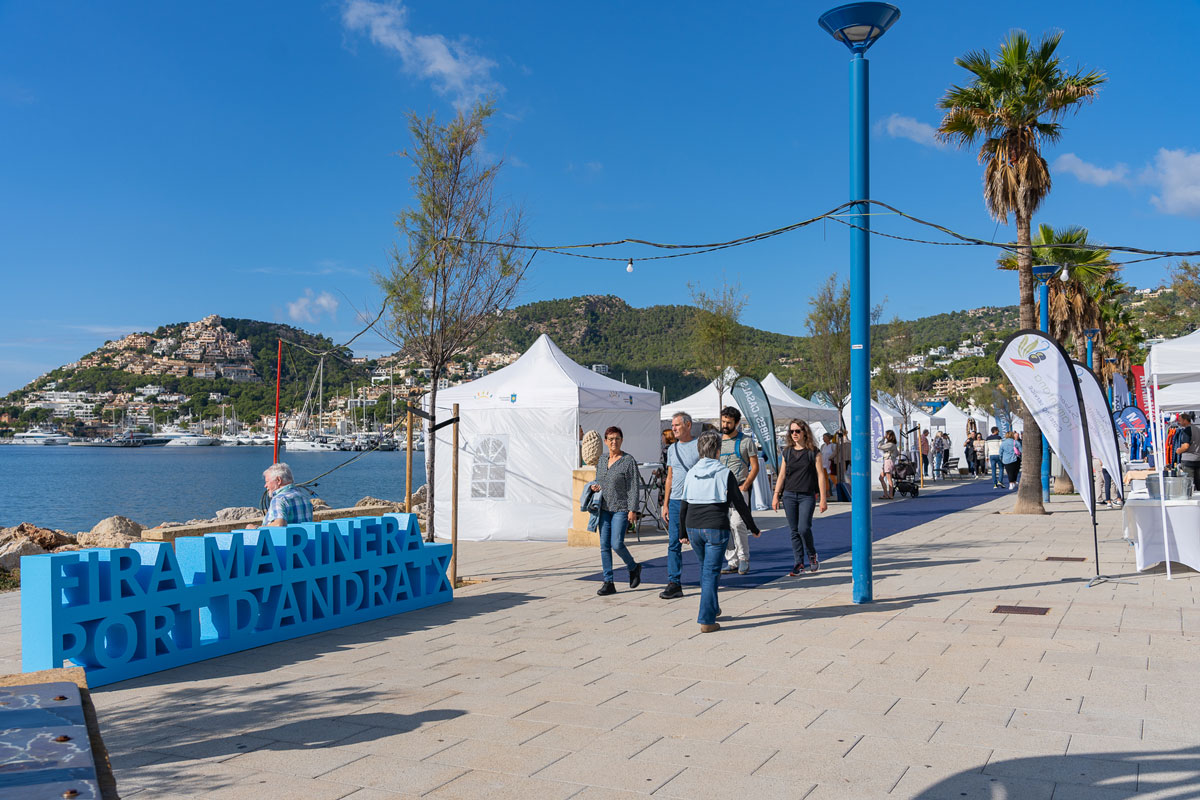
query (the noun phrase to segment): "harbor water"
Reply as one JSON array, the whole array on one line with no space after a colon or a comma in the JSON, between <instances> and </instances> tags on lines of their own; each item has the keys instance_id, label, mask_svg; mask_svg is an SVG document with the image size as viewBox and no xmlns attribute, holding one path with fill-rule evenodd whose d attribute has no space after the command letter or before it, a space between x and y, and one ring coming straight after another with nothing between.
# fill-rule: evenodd
<instances>
[{"instance_id":1,"label":"harbor water","mask_svg":"<svg viewBox=\"0 0 1200 800\"><path fill-rule=\"evenodd\" d=\"M0 447L0 526L12 526L24 522L74 532L90 530L97 521L119 513L150 528L162 522L212 518L219 509L232 506L260 506L263 490L262 471L272 463L272 448L230 446L113 448L9 445ZM403 500L405 487L405 453L401 452L281 452L281 458L293 468L297 482L304 482L360 454L359 459L321 479L315 489L316 495L333 507L346 507L367 495L388 500ZM424 452L414 452L414 489L425 482Z\"/></svg>"}]
</instances>

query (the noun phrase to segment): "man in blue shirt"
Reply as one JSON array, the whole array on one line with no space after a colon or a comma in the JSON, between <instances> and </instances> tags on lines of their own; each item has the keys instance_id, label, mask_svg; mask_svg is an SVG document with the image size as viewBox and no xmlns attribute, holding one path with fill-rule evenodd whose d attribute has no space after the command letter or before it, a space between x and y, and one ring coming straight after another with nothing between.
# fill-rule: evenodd
<instances>
[{"instance_id":1,"label":"man in blue shirt","mask_svg":"<svg viewBox=\"0 0 1200 800\"><path fill-rule=\"evenodd\" d=\"M682 554L680 510L684 492L684 484L688 471L700 460L696 440L692 438L692 420L690 415L681 412L672 417L671 428L676 440L667 450L667 469L664 495L667 499L662 508L663 517L668 521L667 588L659 595L663 600L683 597L681 585Z\"/></svg>"},{"instance_id":2,"label":"man in blue shirt","mask_svg":"<svg viewBox=\"0 0 1200 800\"><path fill-rule=\"evenodd\" d=\"M270 495L270 499L263 525L281 527L292 523L311 522L313 517L312 503L308 496L294 486L294 480L292 472L287 464L280 462L274 464L263 473L265 487Z\"/></svg>"}]
</instances>

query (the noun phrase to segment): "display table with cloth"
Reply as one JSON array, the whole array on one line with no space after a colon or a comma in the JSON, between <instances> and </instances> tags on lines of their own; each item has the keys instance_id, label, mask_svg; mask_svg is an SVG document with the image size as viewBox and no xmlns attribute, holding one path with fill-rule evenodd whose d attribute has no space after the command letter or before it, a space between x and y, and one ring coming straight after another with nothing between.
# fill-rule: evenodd
<instances>
[{"instance_id":1,"label":"display table with cloth","mask_svg":"<svg viewBox=\"0 0 1200 800\"><path fill-rule=\"evenodd\" d=\"M1167 560L1167 551L1164 546L1164 537L1161 501L1157 499L1130 497L1123 508L1125 537L1134 540L1137 569L1141 571ZM1200 571L1200 497L1188 500L1165 500L1166 522L1165 538L1169 547L1170 560Z\"/></svg>"}]
</instances>

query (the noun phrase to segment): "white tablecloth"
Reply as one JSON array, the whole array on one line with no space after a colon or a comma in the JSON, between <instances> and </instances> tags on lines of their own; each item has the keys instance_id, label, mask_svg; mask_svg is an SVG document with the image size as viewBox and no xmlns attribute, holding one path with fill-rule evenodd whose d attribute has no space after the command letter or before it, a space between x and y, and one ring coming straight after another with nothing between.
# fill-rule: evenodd
<instances>
[{"instance_id":1,"label":"white tablecloth","mask_svg":"<svg viewBox=\"0 0 1200 800\"><path fill-rule=\"evenodd\" d=\"M1166 560L1160 501L1156 499L1129 498L1124 505L1125 536L1135 541L1137 569L1141 571ZM1184 564L1200 572L1200 497L1189 500L1166 500L1166 519L1171 561Z\"/></svg>"}]
</instances>

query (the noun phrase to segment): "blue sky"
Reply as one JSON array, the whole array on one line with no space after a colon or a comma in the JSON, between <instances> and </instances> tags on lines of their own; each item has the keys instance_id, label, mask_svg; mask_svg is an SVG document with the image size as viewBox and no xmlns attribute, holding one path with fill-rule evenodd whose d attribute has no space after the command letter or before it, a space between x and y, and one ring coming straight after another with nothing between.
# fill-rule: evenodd
<instances>
[{"instance_id":1,"label":"blue sky","mask_svg":"<svg viewBox=\"0 0 1200 800\"><path fill-rule=\"evenodd\" d=\"M0 394L121 334L211 314L288 322L344 340L381 300L370 275L387 267L395 214L409 205L406 111L452 115L456 106L488 94L498 101L487 152L506 158L501 189L526 210L531 241L553 244L631 237L680 242L724 240L815 216L847 199L847 52L815 25L825 3L612 2L597 4L462 2L51 2L0 2L0 255L6 296L0 321ZM1194 101L1195 48L1177 37L1200 27L1200 3L952 2L899 3L903 17L871 51L872 197L981 238L1012 238L985 212L976 153L934 145L938 98L966 75L952 60L972 48L995 49L1010 28L1066 31L1059 50L1070 67L1102 68L1110 78L1097 101L1069 120L1062 143L1047 151L1055 186L1036 221L1089 226L1096 241L1168 250L1194 250L1200 240L1200 116ZM641 263L628 275L623 264L541 255L534 260L521 301L611 292L638 306L688 300L687 284L739 280L750 298L744 322L780 332L803 334L807 299L828 273L846 271L848 233L840 224L824 223L764 243L686 259ZM1017 300L1014 277L994 270L994 253L984 249L917 245L875 238L872 293L890 319ZM1156 285L1166 272L1163 261L1126 268L1126 278L1138 286ZM928 232L891 217L875 217L877 229L926 239ZM381 340L364 337L360 353L384 352ZM617 247L612 255L638 258L645 250Z\"/></svg>"}]
</instances>

